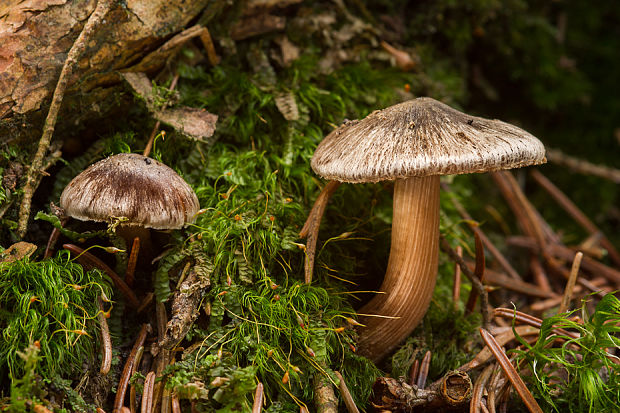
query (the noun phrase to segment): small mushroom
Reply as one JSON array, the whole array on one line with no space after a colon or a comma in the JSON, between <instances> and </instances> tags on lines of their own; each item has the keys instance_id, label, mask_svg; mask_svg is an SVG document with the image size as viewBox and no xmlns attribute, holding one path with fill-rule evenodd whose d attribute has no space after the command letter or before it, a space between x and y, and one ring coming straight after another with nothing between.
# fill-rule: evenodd
<instances>
[{"instance_id":1,"label":"small mushroom","mask_svg":"<svg viewBox=\"0 0 620 413\"><path fill-rule=\"evenodd\" d=\"M418 98L374 112L362 120L347 122L328 135L318 146L312 158L311 166L315 172L326 179L352 183L375 182L395 179L391 246L387 269L380 289L383 293L375 296L359 310L359 314L373 314L377 317L364 317L365 328L360 331L359 352L378 362L414 330L426 312L431 300L437 274L439 233L439 175L460 174L515 168L546 162L544 147L540 141L522 129L498 120L489 120L465 114L431 98Z\"/></svg>"},{"instance_id":2,"label":"small mushroom","mask_svg":"<svg viewBox=\"0 0 620 413\"><path fill-rule=\"evenodd\" d=\"M178 229L192 221L199 208L199 202L192 188L171 168L151 158L136 154L122 153L102 160L90 166L71 181L61 195L60 204L68 216L84 221L113 222L117 219L123 219L116 231L126 240L128 248L135 237L139 237L143 248L148 247L150 238L148 229Z\"/></svg>"}]
</instances>

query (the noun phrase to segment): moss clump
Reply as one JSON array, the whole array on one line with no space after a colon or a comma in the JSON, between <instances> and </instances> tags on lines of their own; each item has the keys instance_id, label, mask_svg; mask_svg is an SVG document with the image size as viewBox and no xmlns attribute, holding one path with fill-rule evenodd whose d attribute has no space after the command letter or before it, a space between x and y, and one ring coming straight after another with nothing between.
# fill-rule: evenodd
<instances>
[{"instance_id":1,"label":"moss clump","mask_svg":"<svg viewBox=\"0 0 620 413\"><path fill-rule=\"evenodd\" d=\"M20 377L25 374L24 360L18 354L34 343L39 349L37 373L45 377L52 377L56 375L68 375L81 371L84 362L92 361L95 357L97 330L96 316L99 311L96 304L98 296L110 297L111 290L99 271L84 271L82 267L71 260L67 251L62 251L54 258L41 261L32 261L28 258L9 263L0 263L0 324L2 331L0 342L0 366L6 367L11 377Z\"/></svg>"}]
</instances>

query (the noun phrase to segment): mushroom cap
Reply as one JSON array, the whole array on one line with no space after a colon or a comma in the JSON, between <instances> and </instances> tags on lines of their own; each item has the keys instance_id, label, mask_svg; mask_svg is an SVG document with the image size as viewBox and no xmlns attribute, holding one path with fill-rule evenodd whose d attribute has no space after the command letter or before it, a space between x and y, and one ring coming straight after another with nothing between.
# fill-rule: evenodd
<instances>
[{"instance_id":1,"label":"mushroom cap","mask_svg":"<svg viewBox=\"0 0 620 413\"><path fill-rule=\"evenodd\" d=\"M60 204L67 214L75 219L109 222L115 218L124 217L128 219L123 225L136 225L156 229L177 229L192 221L199 208L199 203L196 195L190 186L171 168L153 159L138 154L122 153L102 160L90 166L71 181L64 190L60 199Z\"/></svg>"},{"instance_id":2,"label":"mushroom cap","mask_svg":"<svg viewBox=\"0 0 620 413\"><path fill-rule=\"evenodd\" d=\"M327 179L353 183L372 182L402 178L492 171L546 163L544 145L531 134L513 125L497 120L490 120L465 114L431 98L423 97L401 103L372 113L362 120L348 121L330 133L317 147L311 161L312 169L319 175Z\"/></svg>"}]
</instances>

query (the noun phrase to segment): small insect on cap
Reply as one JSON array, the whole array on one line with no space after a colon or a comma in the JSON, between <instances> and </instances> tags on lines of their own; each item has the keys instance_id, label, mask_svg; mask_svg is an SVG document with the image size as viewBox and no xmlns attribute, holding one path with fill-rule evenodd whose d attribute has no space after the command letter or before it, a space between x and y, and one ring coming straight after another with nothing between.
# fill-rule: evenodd
<instances>
[{"instance_id":1,"label":"small insect on cap","mask_svg":"<svg viewBox=\"0 0 620 413\"><path fill-rule=\"evenodd\" d=\"M127 218L123 225L133 225L156 229L177 229L192 221L199 208L199 202L192 188L171 168L153 159L137 154L122 153L112 156L93 164L73 179L64 190L61 196L60 203L66 214L76 219L109 222L116 218Z\"/></svg>"},{"instance_id":2,"label":"small insect on cap","mask_svg":"<svg viewBox=\"0 0 620 413\"><path fill-rule=\"evenodd\" d=\"M326 179L354 183L369 182L435 175L460 174L517 168L546 162L544 146L537 138L516 126L497 120L490 120L465 114L431 98L422 97L376 111L359 121L348 121L333 131L318 145L311 162L312 169Z\"/></svg>"}]
</instances>

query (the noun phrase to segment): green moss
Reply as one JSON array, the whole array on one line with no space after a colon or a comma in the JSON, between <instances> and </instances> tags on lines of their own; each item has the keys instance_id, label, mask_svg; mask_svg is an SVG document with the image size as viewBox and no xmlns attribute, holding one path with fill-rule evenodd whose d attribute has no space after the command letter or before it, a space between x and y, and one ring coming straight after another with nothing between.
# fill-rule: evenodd
<instances>
[{"instance_id":1,"label":"green moss","mask_svg":"<svg viewBox=\"0 0 620 413\"><path fill-rule=\"evenodd\" d=\"M34 342L40 347L39 358L36 371L44 377L51 377L56 374L67 375L81 371L84 362L93 361L95 357L97 330L96 315L98 311L96 300L100 294L110 298L111 290L98 271L85 272L82 267L70 260L68 252L64 251L54 258L36 262L27 258L11 263L0 263L0 324L2 328L2 336L0 340L0 366L6 367L11 377L19 377L25 373L24 361L18 354Z\"/></svg>"}]
</instances>

